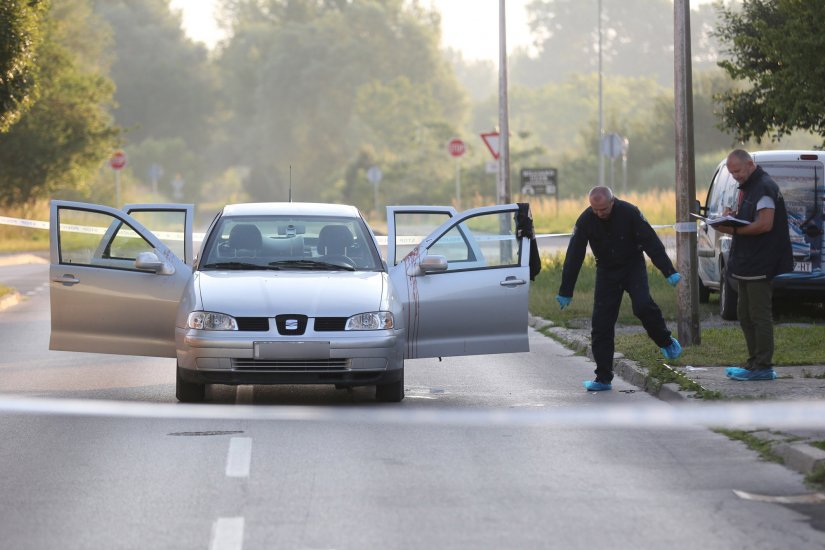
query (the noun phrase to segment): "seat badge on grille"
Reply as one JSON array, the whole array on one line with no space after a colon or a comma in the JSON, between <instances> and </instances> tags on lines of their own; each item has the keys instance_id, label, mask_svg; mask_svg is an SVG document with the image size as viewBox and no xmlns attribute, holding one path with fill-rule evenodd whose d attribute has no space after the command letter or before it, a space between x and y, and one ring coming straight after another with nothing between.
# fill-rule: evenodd
<instances>
[{"instance_id":1,"label":"seat badge on grille","mask_svg":"<svg viewBox=\"0 0 825 550\"><path fill-rule=\"evenodd\" d=\"M285 330L291 331L295 331L298 330L298 325L299 327L298 320L296 319L287 319L285 322Z\"/></svg>"}]
</instances>

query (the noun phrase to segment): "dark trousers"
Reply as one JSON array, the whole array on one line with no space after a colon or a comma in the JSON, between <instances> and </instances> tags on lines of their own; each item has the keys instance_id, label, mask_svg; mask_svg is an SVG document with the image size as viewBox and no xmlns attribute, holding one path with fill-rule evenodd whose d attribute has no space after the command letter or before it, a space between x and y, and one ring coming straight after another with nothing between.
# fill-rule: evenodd
<instances>
[{"instance_id":1,"label":"dark trousers","mask_svg":"<svg viewBox=\"0 0 825 550\"><path fill-rule=\"evenodd\" d=\"M772 312L772 286L770 281L766 280L749 281L738 280L738 294L737 313L746 342L748 353L746 368L757 370L771 368L774 351L774 334Z\"/></svg>"},{"instance_id":2,"label":"dark trousers","mask_svg":"<svg viewBox=\"0 0 825 550\"><path fill-rule=\"evenodd\" d=\"M607 268L597 267L591 337L592 352L597 366L595 372L597 381L608 383L613 380L613 365L615 326L624 292L630 295L634 315L640 320L648 335L658 347L667 347L671 342L671 334L666 325L661 311L650 295L645 260L642 258L624 266Z\"/></svg>"}]
</instances>

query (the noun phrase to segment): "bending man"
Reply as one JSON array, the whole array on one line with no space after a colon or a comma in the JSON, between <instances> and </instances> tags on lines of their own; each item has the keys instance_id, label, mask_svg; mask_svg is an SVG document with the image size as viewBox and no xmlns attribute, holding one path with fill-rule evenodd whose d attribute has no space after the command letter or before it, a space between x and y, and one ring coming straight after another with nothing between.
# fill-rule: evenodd
<instances>
[{"instance_id":1,"label":"bending man","mask_svg":"<svg viewBox=\"0 0 825 550\"><path fill-rule=\"evenodd\" d=\"M635 205L615 198L609 187L594 187L589 194L590 207L583 211L577 221L567 250L560 289L556 298L562 310L571 303L574 289L586 252L588 242L596 260L596 278L592 319L592 350L596 364L595 381L584 381L584 387L591 391L612 390L615 326L624 292L630 295L634 315L640 319L649 337L659 346L665 358L676 359L683 349L667 327L660 309L650 295L644 251L673 287L681 279L667 254L664 246L653 229Z\"/></svg>"}]
</instances>

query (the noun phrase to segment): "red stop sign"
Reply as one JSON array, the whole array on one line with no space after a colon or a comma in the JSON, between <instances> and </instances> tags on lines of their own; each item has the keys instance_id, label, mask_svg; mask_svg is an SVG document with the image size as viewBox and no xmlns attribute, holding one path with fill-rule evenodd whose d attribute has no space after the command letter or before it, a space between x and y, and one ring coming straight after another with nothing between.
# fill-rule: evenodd
<instances>
[{"instance_id":1,"label":"red stop sign","mask_svg":"<svg viewBox=\"0 0 825 550\"><path fill-rule=\"evenodd\" d=\"M120 170L124 168L127 164L127 160L126 153L121 150L116 150L111 156L109 161L110 167L114 170Z\"/></svg>"},{"instance_id":2,"label":"red stop sign","mask_svg":"<svg viewBox=\"0 0 825 550\"><path fill-rule=\"evenodd\" d=\"M465 151L465 145L463 141L457 138L453 138L448 144L448 150L451 156L455 157L459 157L463 155Z\"/></svg>"}]
</instances>

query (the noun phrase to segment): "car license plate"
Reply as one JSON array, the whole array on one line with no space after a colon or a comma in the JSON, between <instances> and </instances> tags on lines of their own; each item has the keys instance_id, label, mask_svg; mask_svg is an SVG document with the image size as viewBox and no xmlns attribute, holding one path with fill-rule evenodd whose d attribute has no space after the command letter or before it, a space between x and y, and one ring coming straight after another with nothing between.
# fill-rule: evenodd
<instances>
[{"instance_id":1,"label":"car license plate","mask_svg":"<svg viewBox=\"0 0 825 550\"><path fill-rule=\"evenodd\" d=\"M315 341L290 341L286 342L254 342L254 359L328 359L330 355L330 345L328 341L321 342Z\"/></svg>"},{"instance_id":2,"label":"car license plate","mask_svg":"<svg viewBox=\"0 0 825 550\"><path fill-rule=\"evenodd\" d=\"M812 271L812 266L811 262L794 262L794 272L811 273Z\"/></svg>"}]
</instances>

